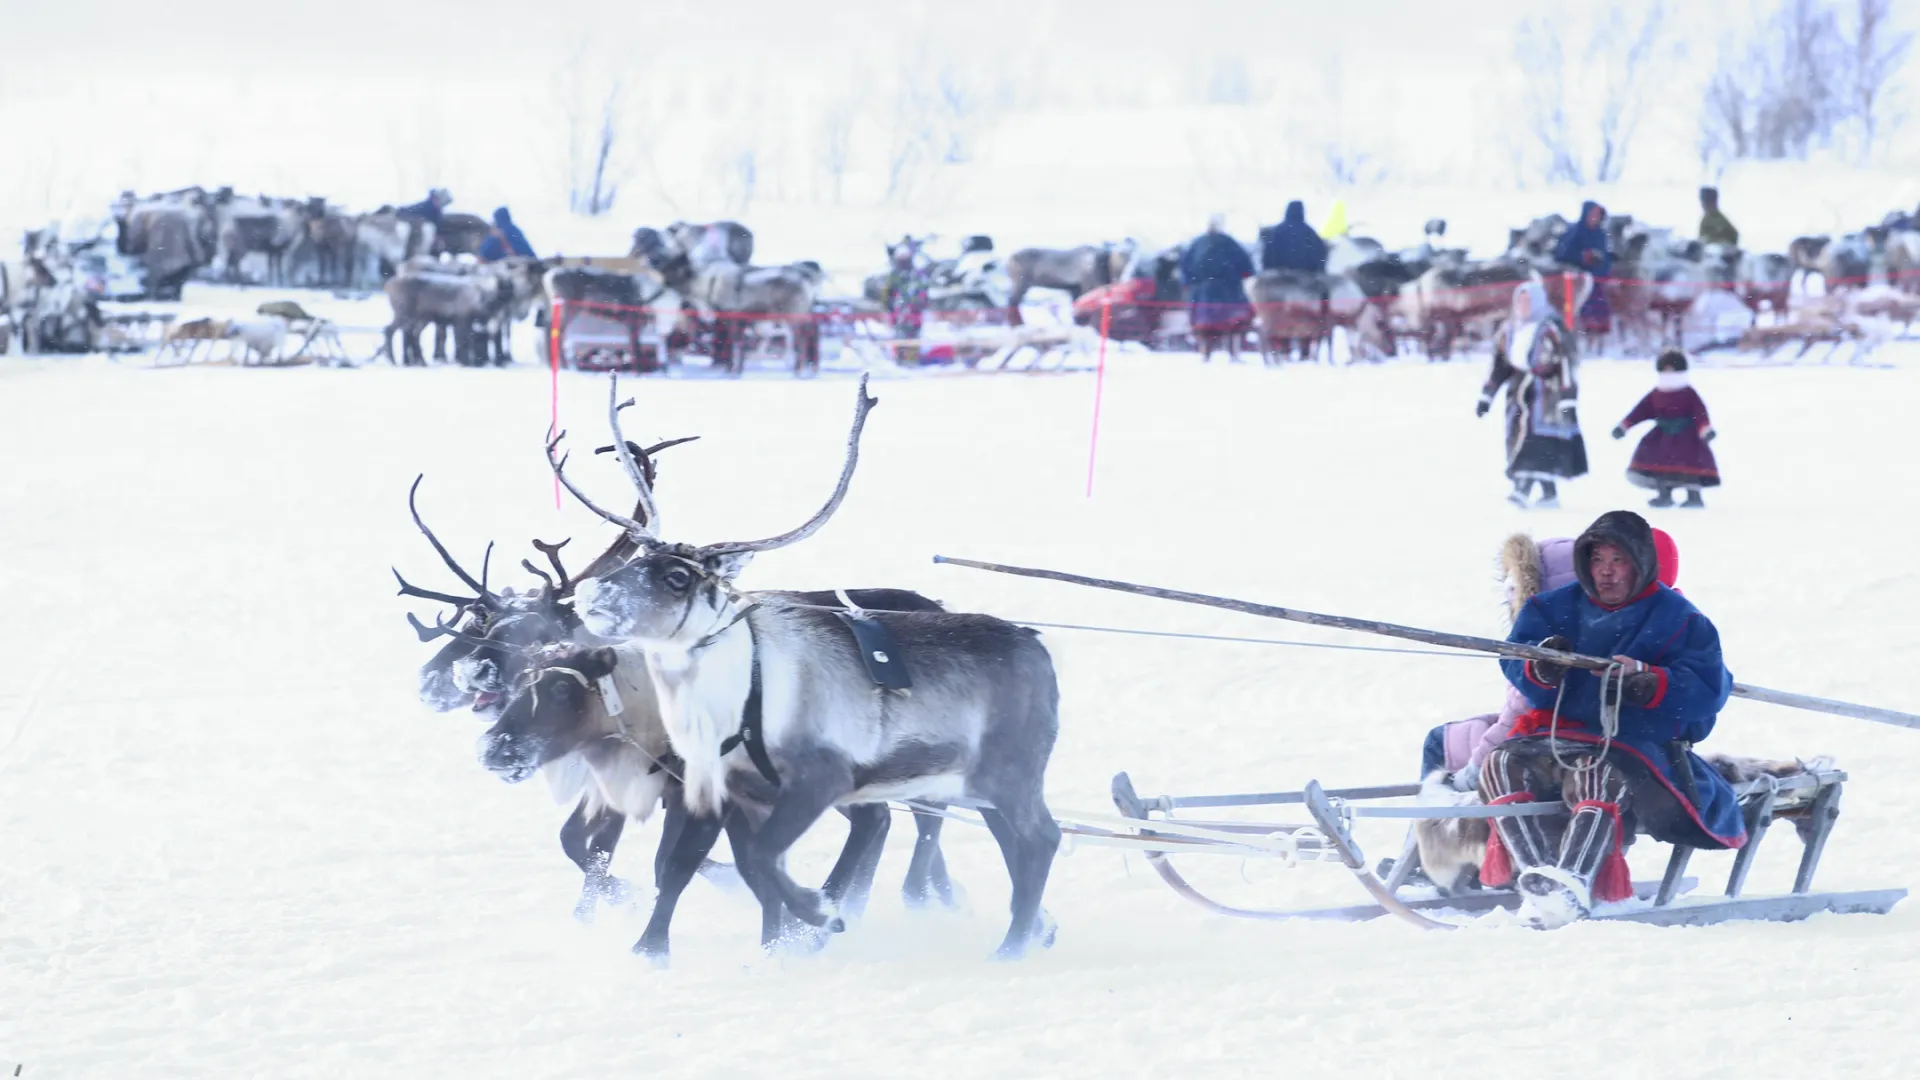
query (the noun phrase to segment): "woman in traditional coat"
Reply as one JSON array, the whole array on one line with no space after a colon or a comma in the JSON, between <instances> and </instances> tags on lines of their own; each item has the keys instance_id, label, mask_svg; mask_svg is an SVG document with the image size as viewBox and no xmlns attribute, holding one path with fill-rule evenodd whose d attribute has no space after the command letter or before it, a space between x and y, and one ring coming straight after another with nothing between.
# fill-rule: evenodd
<instances>
[{"instance_id":1,"label":"woman in traditional coat","mask_svg":"<svg viewBox=\"0 0 1920 1080\"><path fill-rule=\"evenodd\" d=\"M1180 270L1191 300L1192 329L1200 345L1203 361L1209 360L1215 345L1224 342L1231 360L1238 362L1240 338L1252 327L1252 313L1242 282L1255 273L1249 253L1224 230L1224 215L1216 214L1210 219L1206 233L1191 242L1181 257Z\"/></svg>"},{"instance_id":2,"label":"woman in traditional coat","mask_svg":"<svg viewBox=\"0 0 1920 1080\"><path fill-rule=\"evenodd\" d=\"M1515 879L1524 919L1546 928L1587 916L1594 903L1624 899L1633 894L1623 849L1638 827L1660 841L1705 849L1739 848L1748 840L1736 794L1722 775L1691 751L1711 733L1733 687L1714 624L1678 592L1661 584L1654 533L1643 517L1625 510L1603 514L1574 542L1575 585L1542 593L1524 607L1508 640L1615 661L1605 674L1538 661L1501 660L1502 671L1531 707L1516 720L1510 739L1490 751L1478 775L1480 795L1491 806L1564 798L1568 815L1496 818L1481 870L1482 883L1494 887Z\"/></svg>"},{"instance_id":3,"label":"woman in traditional coat","mask_svg":"<svg viewBox=\"0 0 1920 1080\"><path fill-rule=\"evenodd\" d=\"M1611 432L1619 440L1641 422L1652 421L1655 426L1638 444L1626 475L1633 484L1657 491L1649 506L1660 508L1675 506L1672 495L1676 487L1687 491L1686 508L1704 508L1702 488L1720 485L1716 459L1709 445L1715 436L1705 403L1689 383L1687 358L1678 350L1667 350L1656 360L1657 384Z\"/></svg>"},{"instance_id":4,"label":"woman in traditional coat","mask_svg":"<svg viewBox=\"0 0 1920 1080\"><path fill-rule=\"evenodd\" d=\"M1528 282L1515 288L1511 318L1496 335L1492 367L1475 412L1483 417L1502 386L1506 389L1507 476L1514 482L1509 501L1520 507L1557 508L1557 481L1585 475L1588 466L1584 442L1578 427L1576 361L1572 347L1539 282ZM1538 502L1529 503L1530 490L1537 483L1542 491Z\"/></svg>"}]
</instances>

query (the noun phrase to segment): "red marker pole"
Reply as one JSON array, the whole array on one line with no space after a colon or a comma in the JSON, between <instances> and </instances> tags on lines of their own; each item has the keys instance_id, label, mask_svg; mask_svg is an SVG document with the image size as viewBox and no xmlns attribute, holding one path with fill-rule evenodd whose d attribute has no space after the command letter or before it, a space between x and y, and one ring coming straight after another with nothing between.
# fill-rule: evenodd
<instances>
[{"instance_id":1,"label":"red marker pole","mask_svg":"<svg viewBox=\"0 0 1920 1080\"><path fill-rule=\"evenodd\" d=\"M1110 329L1111 295L1101 297L1100 338L1096 375L1096 384L1086 485L1086 498L1092 498L1103 395L1105 365Z\"/></svg>"},{"instance_id":2,"label":"red marker pole","mask_svg":"<svg viewBox=\"0 0 1920 1080\"><path fill-rule=\"evenodd\" d=\"M549 439L558 434L558 396L560 361L560 321L563 302L557 298L552 301L549 316L550 408ZM556 511L562 509L560 477L556 473L553 478L553 493Z\"/></svg>"}]
</instances>

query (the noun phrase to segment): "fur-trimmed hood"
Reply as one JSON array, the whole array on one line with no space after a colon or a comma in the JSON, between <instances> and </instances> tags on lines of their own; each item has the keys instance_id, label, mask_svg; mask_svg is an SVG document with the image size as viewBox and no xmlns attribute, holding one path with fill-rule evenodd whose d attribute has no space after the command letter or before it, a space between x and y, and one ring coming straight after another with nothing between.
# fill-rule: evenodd
<instances>
[{"instance_id":1,"label":"fur-trimmed hood","mask_svg":"<svg viewBox=\"0 0 1920 1080\"><path fill-rule=\"evenodd\" d=\"M1502 546L1499 557L1503 580L1507 587L1507 600L1510 618L1516 618L1527 602L1540 593L1574 583L1576 579L1573 569L1573 539L1563 537L1536 542L1526 533L1517 533L1508 537Z\"/></svg>"}]
</instances>

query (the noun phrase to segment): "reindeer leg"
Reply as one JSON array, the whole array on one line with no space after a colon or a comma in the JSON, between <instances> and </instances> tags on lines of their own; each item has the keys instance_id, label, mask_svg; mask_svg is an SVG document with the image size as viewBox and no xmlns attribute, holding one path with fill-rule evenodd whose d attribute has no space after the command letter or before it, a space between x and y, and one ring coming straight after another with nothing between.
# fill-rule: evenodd
<instances>
[{"instance_id":1,"label":"reindeer leg","mask_svg":"<svg viewBox=\"0 0 1920 1080\"><path fill-rule=\"evenodd\" d=\"M923 907L932 896L937 896L945 907L954 908L955 900L951 882L948 877L939 841L943 820L940 816L916 811L914 817L917 834L915 847L903 890L903 899L909 907Z\"/></svg>"},{"instance_id":2,"label":"reindeer leg","mask_svg":"<svg viewBox=\"0 0 1920 1080\"><path fill-rule=\"evenodd\" d=\"M606 872L625 825L625 815L606 808L590 814L587 801L583 798L560 831L562 849L584 874L582 890L574 910L575 918L583 922L592 922L599 902L604 900L611 904L624 903L631 896L627 885Z\"/></svg>"},{"instance_id":3,"label":"reindeer leg","mask_svg":"<svg viewBox=\"0 0 1920 1080\"><path fill-rule=\"evenodd\" d=\"M873 877L890 825L890 810L884 802L843 807L841 811L849 820L849 833L841 854L829 874L821 890L826 900L854 917L863 911L870 893Z\"/></svg>"},{"instance_id":4,"label":"reindeer leg","mask_svg":"<svg viewBox=\"0 0 1920 1080\"><path fill-rule=\"evenodd\" d=\"M641 937L632 948L632 953L647 957L657 966L666 966L669 954L669 928L679 898L717 841L725 820L738 816L730 809L719 816L709 817L686 815L684 826L672 835L671 850L667 845L668 836L663 835L662 850L655 863L662 869L656 880L657 897L648 923ZM678 790L670 788L666 795L670 806L681 801Z\"/></svg>"},{"instance_id":5,"label":"reindeer leg","mask_svg":"<svg viewBox=\"0 0 1920 1080\"><path fill-rule=\"evenodd\" d=\"M827 911L820 893L796 884L779 864L781 857L839 797L855 790L851 764L842 756L823 748L790 756L782 765L782 783L768 819L756 831L739 858L744 874L748 868L765 877L772 891L802 922L834 932L845 930L843 921Z\"/></svg>"},{"instance_id":6,"label":"reindeer leg","mask_svg":"<svg viewBox=\"0 0 1920 1080\"><path fill-rule=\"evenodd\" d=\"M1013 959L1023 955L1032 937L1039 936L1044 947L1052 945L1054 930L1041 909L1041 899L1060 840L1060 829L1036 791L1030 796L994 800L995 808L982 810L982 816L1002 850L1012 883L1010 928L995 956L1002 959Z\"/></svg>"}]
</instances>

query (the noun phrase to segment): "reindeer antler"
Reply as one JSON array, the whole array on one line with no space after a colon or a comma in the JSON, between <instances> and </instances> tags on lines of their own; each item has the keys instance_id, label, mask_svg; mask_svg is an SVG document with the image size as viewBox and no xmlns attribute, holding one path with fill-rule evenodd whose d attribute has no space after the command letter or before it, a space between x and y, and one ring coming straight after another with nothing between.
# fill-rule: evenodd
<instances>
[{"instance_id":1,"label":"reindeer antler","mask_svg":"<svg viewBox=\"0 0 1920 1080\"><path fill-rule=\"evenodd\" d=\"M576 499L599 516L625 529L629 535L637 538L643 536L651 537L651 533L640 521L605 510L595 503L564 474L564 466L569 455L556 457L559 444L566 436L565 430L552 435L546 446L547 457L557 478Z\"/></svg>"},{"instance_id":2,"label":"reindeer antler","mask_svg":"<svg viewBox=\"0 0 1920 1080\"><path fill-rule=\"evenodd\" d=\"M474 598L464 597L423 589L408 583L395 568L390 567L400 586L398 595L427 599L451 604L464 609L474 603Z\"/></svg>"},{"instance_id":3,"label":"reindeer antler","mask_svg":"<svg viewBox=\"0 0 1920 1080\"><path fill-rule=\"evenodd\" d=\"M859 381L855 414L847 442L847 456L836 488L823 507L801 526L780 535L759 541L727 542L702 547L702 552L714 554L769 551L791 545L811 536L836 512L845 496L858 461L859 443L867 417L877 400L867 394L867 377L864 373Z\"/></svg>"},{"instance_id":4,"label":"reindeer antler","mask_svg":"<svg viewBox=\"0 0 1920 1080\"><path fill-rule=\"evenodd\" d=\"M665 449L699 440L700 436L688 436L662 441L644 449L630 440L626 442L627 449L638 461L650 485L656 480L656 468L651 456ZM595 455L613 453L616 448L612 445L595 448ZM633 402L629 398L629 402L622 403L622 409Z\"/></svg>"},{"instance_id":5,"label":"reindeer antler","mask_svg":"<svg viewBox=\"0 0 1920 1080\"><path fill-rule=\"evenodd\" d=\"M432 627L425 626L413 613L408 613L406 618L417 634L421 642L428 642L444 636L453 638L475 646L486 646L492 644L489 639L468 634L446 623L443 616L437 616Z\"/></svg>"},{"instance_id":6,"label":"reindeer antler","mask_svg":"<svg viewBox=\"0 0 1920 1080\"><path fill-rule=\"evenodd\" d=\"M426 524L417 508L417 490L424 478L424 473L417 475L409 491L409 508L413 521L445 563L461 581L476 592L476 597L449 601L465 606L476 602L488 608L497 609L500 601L488 590L485 582L493 544L489 544L481 578L478 582L459 564ZM410 587L402 580L403 592Z\"/></svg>"},{"instance_id":7,"label":"reindeer antler","mask_svg":"<svg viewBox=\"0 0 1920 1080\"><path fill-rule=\"evenodd\" d=\"M614 450L638 491L639 520L643 522L647 535L657 537L660 521L660 517L652 496L650 466L644 470L638 462L645 459L644 453L638 461L622 431L619 414L621 410L632 405L633 398L621 403L618 399L618 371L610 372L608 417L614 438Z\"/></svg>"},{"instance_id":8,"label":"reindeer antler","mask_svg":"<svg viewBox=\"0 0 1920 1080\"><path fill-rule=\"evenodd\" d=\"M561 578L562 583L566 578L566 567L561 566L561 549L575 541L571 535L557 544L548 544L543 540L534 540L534 548L547 558L547 563L553 567L553 576ZM537 571L533 571L542 578L548 577ZM549 586L554 583L549 580Z\"/></svg>"}]
</instances>

